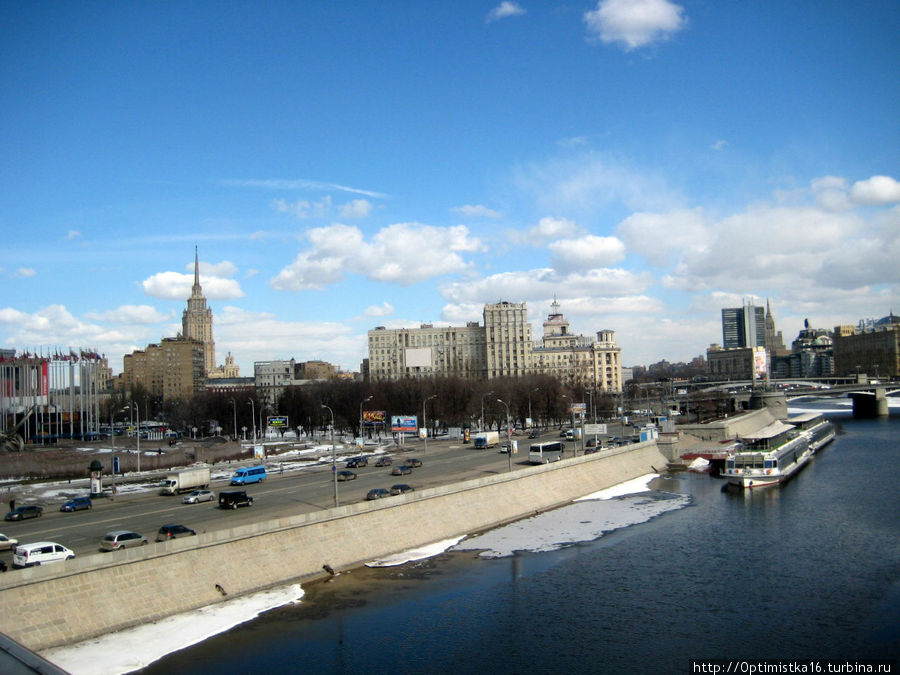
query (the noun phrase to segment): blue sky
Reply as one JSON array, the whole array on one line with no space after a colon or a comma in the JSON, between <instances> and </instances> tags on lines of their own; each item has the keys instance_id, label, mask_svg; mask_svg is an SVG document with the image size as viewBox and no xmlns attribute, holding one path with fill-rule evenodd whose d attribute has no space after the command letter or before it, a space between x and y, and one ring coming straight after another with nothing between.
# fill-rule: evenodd
<instances>
[{"instance_id":1,"label":"blue sky","mask_svg":"<svg viewBox=\"0 0 900 675\"><path fill-rule=\"evenodd\" d=\"M898 311L900 208L900 4L893 1L736 3L705 0L610 0L562 3L526 2L0 2L0 285L0 346L22 350L96 348L121 372L123 354L177 333L190 290L195 246L199 247L202 288L215 315L217 361L230 351L247 376L254 361L283 358L323 359L357 371L370 328L479 322L484 302L527 301L536 338L554 295L578 334L613 328L626 365L690 359L721 339L720 308L769 299L788 346L806 319L821 328Z\"/></svg>"}]
</instances>

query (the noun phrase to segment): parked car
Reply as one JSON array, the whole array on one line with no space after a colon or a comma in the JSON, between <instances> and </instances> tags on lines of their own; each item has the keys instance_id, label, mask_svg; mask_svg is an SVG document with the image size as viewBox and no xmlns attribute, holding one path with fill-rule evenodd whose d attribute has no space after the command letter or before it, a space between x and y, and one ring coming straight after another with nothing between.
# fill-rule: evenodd
<instances>
[{"instance_id":1,"label":"parked car","mask_svg":"<svg viewBox=\"0 0 900 675\"><path fill-rule=\"evenodd\" d=\"M416 458L407 458L404 463L405 465L411 468L422 467L422 461Z\"/></svg>"},{"instance_id":2,"label":"parked car","mask_svg":"<svg viewBox=\"0 0 900 675\"><path fill-rule=\"evenodd\" d=\"M13 562L13 568L21 568L42 565L72 559L76 556L73 551L55 542L38 542L16 546Z\"/></svg>"},{"instance_id":3,"label":"parked car","mask_svg":"<svg viewBox=\"0 0 900 675\"><path fill-rule=\"evenodd\" d=\"M368 461L366 457L361 456L352 458L346 462L346 468L356 468L365 467L368 465Z\"/></svg>"},{"instance_id":4,"label":"parked car","mask_svg":"<svg viewBox=\"0 0 900 675\"><path fill-rule=\"evenodd\" d=\"M88 510L92 509L92 500L88 497L76 497L65 502L61 505L59 510L63 512L73 512L79 510Z\"/></svg>"},{"instance_id":5,"label":"parked car","mask_svg":"<svg viewBox=\"0 0 900 675\"><path fill-rule=\"evenodd\" d=\"M239 506L253 506L253 497L248 495L245 491L224 491L219 493L218 505L221 510L226 508L235 509Z\"/></svg>"},{"instance_id":6,"label":"parked car","mask_svg":"<svg viewBox=\"0 0 900 675\"><path fill-rule=\"evenodd\" d=\"M539 435L539 430L537 429L532 429L528 437L530 439L534 439L538 437Z\"/></svg>"},{"instance_id":7,"label":"parked car","mask_svg":"<svg viewBox=\"0 0 900 675\"><path fill-rule=\"evenodd\" d=\"M212 491L208 490L194 490L183 497L182 501L186 504L193 504L208 501L214 501L216 497Z\"/></svg>"},{"instance_id":8,"label":"parked car","mask_svg":"<svg viewBox=\"0 0 900 675\"><path fill-rule=\"evenodd\" d=\"M390 455L382 454L377 460L375 464L376 467L383 467L392 465L392 459Z\"/></svg>"},{"instance_id":9,"label":"parked car","mask_svg":"<svg viewBox=\"0 0 900 675\"><path fill-rule=\"evenodd\" d=\"M394 484L390 489L390 495L398 495L414 491L414 488L406 484Z\"/></svg>"},{"instance_id":10,"label":"parked car","mask_svg":"<svg viewBox=\"0 0 900 675\"><path fill-rule=\"evenodd\" d=\"M101 549L109 551L116 550L129 547L146 545L148 542L147 538L135 532L122 530L107 533L101 541Z\"/></svg>"},{"instance_id":11,"label":"parked car","mask_svg":"<svg viewBox=\"0 0 900 675\"><path fill-rule=\"evenodd\" d=\"M342 470L337 472L336 480L340 482L354 480L357 478L357 474L352 471L346 470Z\"/></svg>"},{"instance_id":12,"label":"parked car","mask_svg":"<svg viewBox=\"0 0 900 675\"><path fill-rule=\"evenodd\" d=\"M5 515L5 521L19 521L30 518L34 518L42 516L43 508L35 505L30 505L26 506L21 506L12 510Z\"/></svg>"},{"instance_id":13,"label":"parked car","mask_svg":"<svg viewBox=\"0 0 900 675\"><path fill-rule=\"evenodd\" d=\"M375 488L370 490L367 494L366 499L369 500L374 500L390 496L390 492L384 488Z\"/></svg>"},{"instance_id":14,"label":"parked car","mask_svg":"<svg viewBox=\"0 0 900 675\"><path fill-rule=\"evenodd\" d=\"M403 465L398 465L393 468L390 475L406 475L411 474L412 468L405 464L401 464Z\"/></svg>"},{"instance_id":15,"label":"parked car","mask_svg":"<svg viewBox=\"0 0 900 675\"><path fill-rule=\"evenodd\" d=\"M156 539L157 542L165 541L181 537L197 535L195 531L182 525L176 524L169 524L161 527L157 534Z\"/></svg>"},{"instance_id":16,"label":"parked car","mask_svg":"<svg viewBox=\"0 0 900 675\"><path fill-rule=\"evenodd\" d=\"M11 538L4 534L0 534L0 550L11 550L15 548L18 543L18 540Z\"/></svg>"}]
</instances>

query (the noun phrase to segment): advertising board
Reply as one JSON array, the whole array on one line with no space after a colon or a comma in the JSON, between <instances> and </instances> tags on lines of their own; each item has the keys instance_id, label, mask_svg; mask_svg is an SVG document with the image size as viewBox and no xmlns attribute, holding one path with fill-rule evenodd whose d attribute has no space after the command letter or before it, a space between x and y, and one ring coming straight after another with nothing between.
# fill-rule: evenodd
<instances>
[{"instance_id":1,"label":"advertising board","mask_svg":"<svg viewBox=\"0 0 900 675\"><path fill-rule=\"evenodd\" d=\"M391 432L416 432L418 429L417 416L391 416Z\"/></svg>"}]
</instances>

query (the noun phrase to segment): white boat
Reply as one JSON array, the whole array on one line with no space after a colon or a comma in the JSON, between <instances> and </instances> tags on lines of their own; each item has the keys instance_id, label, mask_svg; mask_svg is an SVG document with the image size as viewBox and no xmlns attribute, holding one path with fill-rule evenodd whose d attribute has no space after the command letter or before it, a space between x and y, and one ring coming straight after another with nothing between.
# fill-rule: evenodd
<instances>
[{"instance_id":1,"label":"white boat","mask_svg":"<svg viewBox=\"0 0 900 675\"><path fill-rule=\"evenodd\" d=\"M777 421L759 430L742 438L738 448L727 456L723 476L730 484L749 489L773 486L786 481L798 471L812 456L808 435L792 425Z\"/></svg>"},{"instance_id":2,"label":"white boat","mask_svg":"<svg viewBox=\"0 0 900 675\"><path fill-rule=\"evenodd\" d=\"M808 412L790 418L788 422L794 425L808 436L809 445L813 455L835 438L835 429L833 424L822 416L822 414L817 412Z\"/></svg>"}]
</instances>

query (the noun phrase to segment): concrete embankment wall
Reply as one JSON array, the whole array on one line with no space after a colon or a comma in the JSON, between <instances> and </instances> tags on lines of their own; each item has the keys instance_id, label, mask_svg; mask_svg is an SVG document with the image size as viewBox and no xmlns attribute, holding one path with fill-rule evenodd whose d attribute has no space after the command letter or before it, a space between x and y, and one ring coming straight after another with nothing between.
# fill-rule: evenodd
<instances>
[{"instance_id":1,"label":"concrete embankment wall","mask_svg":"<svg viewBox=\"0 0 900 675\"><path fill-rule=\"evenodd\" d=\"M666 466L665 459L652 441L558 462L370 502L358 503L319 512L282 518L113 553L82 556L65 563L10 572L0 577L0 631L36 651L71 643L226 600L235 596L290 582L303 582L322 576L324 563L336 570L347 569L408 549L452 537L469 534L545 510ZM229 595L223 596L217 585Z\"/></svg>"}]
</instances>

